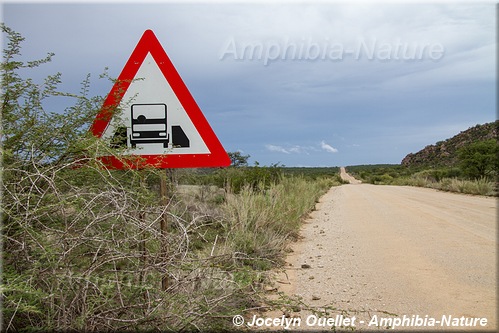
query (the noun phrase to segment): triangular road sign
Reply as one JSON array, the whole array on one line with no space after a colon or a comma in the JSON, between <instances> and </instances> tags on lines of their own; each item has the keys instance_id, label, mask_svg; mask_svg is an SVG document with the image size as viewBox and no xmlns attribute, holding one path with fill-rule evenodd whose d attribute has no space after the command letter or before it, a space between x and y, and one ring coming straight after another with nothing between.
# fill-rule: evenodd
<instances>
[{"instance_id":1,"label":"triangular road sign","mask_svg":"<svg viewBox=\"0 0 499 333\"><path fill-rule=\"evenodd\" d=\"M146 30L142 36L106 99L100 112L92 124L91 131L97 137L107 140L111 147L122 148L125 153L119 156L100 156L107 167L116 169L131 168L184 168L229 166L230 159L155 35L151 30Z\"/></svg>"}]
</instances>

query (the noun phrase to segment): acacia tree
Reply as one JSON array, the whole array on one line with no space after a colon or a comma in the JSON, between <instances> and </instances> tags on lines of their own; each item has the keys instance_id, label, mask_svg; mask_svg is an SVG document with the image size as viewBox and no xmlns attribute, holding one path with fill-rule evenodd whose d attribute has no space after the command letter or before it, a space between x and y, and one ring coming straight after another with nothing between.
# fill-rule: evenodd
<instances>
[{"instance_id":1,"label":"acacia tree","mask_svg":"<svg viewBox=\"0 0 499 333\"><path fill-rule=\"evenodd\" d=\"M458 154L459 161L464 174L471 178L478 179L480 178L493 176L499 166L499 145L495 139L475 142L459 149Z\"/></svg>"},{"instance_id":2,"label":"acacia tree","mask_svg":"<svg viewBox=\"0 0 499 333\"><path fill-rule=\"evenodd\" d=\"M193 216L192 212L173 215L175 202L171 202L166 206L158 205L158 195L147 184L158 175L152 170L144 172L134 170L108 171L100 164L97 154L116 154L109 144L92 136L87 130L102 104L102 97L88 97L90 80L87 75L79 95L58 92L61 73L46 77L41 84L19 73L27 73L50 61L54 55L49 53L45 59L25 62L19 60L23 37L4 25L0 27L8 42L0 68L2 83L1 102L2 184L2 230L3 262L1 289L3 331L42 330L170 329L177 330L202 326L234 292L233 284L217 266L217 262L228 262L227 257L213 257L202 261L190 249L190 239L205 223L215 223L209 216ZM74 105L62 111L46 110L47 100L59 96L75 98ZM173 232L163 236L158 230L159 220L167 213ZM167 290L161 290L161 280L167 274L172 282ZM169 244L169 253L160 250L163 243ZM193 284L201 279L203 283Z\"/></svg>"},{"instance_id":3,"label":"acacia tree","mask_svg":"<svg viewBox=\"0 0 499 333\"><path fill-rule=\"evenodd\" d=\"M251 155L242 155L242 153L238 151L234 152L228 152L231 162L231 166L238 167L247 167L248 165L248 160L250 156Z\"/></svg>"}]
</instances>

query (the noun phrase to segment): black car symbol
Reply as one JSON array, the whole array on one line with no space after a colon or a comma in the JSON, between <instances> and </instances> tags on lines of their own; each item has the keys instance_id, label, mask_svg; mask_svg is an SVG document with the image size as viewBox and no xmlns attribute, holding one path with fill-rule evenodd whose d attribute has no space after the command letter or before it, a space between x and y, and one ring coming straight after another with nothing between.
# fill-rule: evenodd
<instances>
[{"instance_id":1,"label":"black car symbol","mask_svg":"<svg viewBox=\"0 0 499 333\"><path fill-rule=\"evenodd\" d=\"M164 148L168 148L169 140L169 135L167 132L167 108L166 104L133 104L131 107L131 125L130 143L133 149L139 144L162 143Z\"/></svg>"}]
</instances>

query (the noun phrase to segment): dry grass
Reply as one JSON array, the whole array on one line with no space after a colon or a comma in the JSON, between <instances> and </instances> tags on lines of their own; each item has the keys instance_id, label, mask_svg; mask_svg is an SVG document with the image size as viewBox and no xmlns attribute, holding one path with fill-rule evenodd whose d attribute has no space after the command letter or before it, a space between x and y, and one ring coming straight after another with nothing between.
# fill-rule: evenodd
<instances>
[{"instance_id":1,"label":"dry grass","mask_svg":"<svg viewBox=\"0 0 499 333\"><path fill-rule=\"evenodd\" d=\"M496 184L485 177L477 180L462 180L455 178L446 178L436 181L423 177L414 177L412 178L400 178L393 182L394 185L406 185L431 188L444 191L475 195L496 196L497 192Z\"/></svg>"},{"instance_id":2,"label":"dry grass","mask_svg":"<svg viewBox=\"0 0 499 333\"><path fill-rule=\"evenodd\" d=\"M314 208L315 204L320 196L334 184L331 180L308 181L298 177L283 178L280 183L273 185L265 191L256 190L248 186L243 188L239 194L228 194L223 207L225 219L226 238L223 252L240 252L254 259L250 262L255 268L264 269L268 268L281 259L288 240L296 238L303 217Z\"/></svg>"}]
</instances>

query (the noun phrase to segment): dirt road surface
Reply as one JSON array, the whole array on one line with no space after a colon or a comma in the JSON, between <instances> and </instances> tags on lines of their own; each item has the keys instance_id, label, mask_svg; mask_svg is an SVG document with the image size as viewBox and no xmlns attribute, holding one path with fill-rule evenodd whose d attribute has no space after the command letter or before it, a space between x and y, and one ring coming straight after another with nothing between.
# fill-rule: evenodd
<instances>
[{"instance_id":1,"label":"dirt road surface","mask_svg":"<svg viewBox=\"0 0 499 333\"><path fill-rule=\"evenodd\" d=\"M353 177L347 173L345 167L341 167L340 170L340 177L344 180L350 183L351 184L360 184L361 182L361 181Z\"/></svg>"},{"instance_id":2,"label":"dirt road surface","mask_svg":"<svg viewBox=\"0 0 499 333\"><path fill-rule=\"evenodd\" d=\"M424 188L362 184L335 187L322 197L311 217L304 225L301 233L304 238L293 246L293 252L287 259L287 268L280 278L281 282L287 280L289 284L282 283L278 286L286 295L303 298L303 309L287 315L303 320L298 329L332 329L328 326L306 325L305 321L312 312L305 309L308 305L321 312L322 317L329 318L341 313L347 318L356 317L356 330L372 330L394 323L389 321L381 322L381 318L408 318L407 326L397 327L401 330L497 330L496 303L497 299L496 252L497 246L496 199L491 198L448 193ZM473 327L448 325L449 321L455 324L462 318L486 318L487 326L482 326L477 321ZM443 327L437 323L431 326L431 318L441 321L443 315L448 320ZM417 317L427 320L426 325L418 326ZM345 324L344 329L352 328Z\"/></svg>"}]
</instances>

